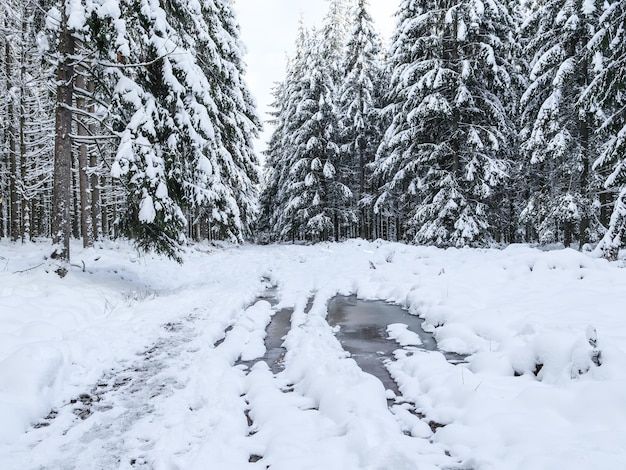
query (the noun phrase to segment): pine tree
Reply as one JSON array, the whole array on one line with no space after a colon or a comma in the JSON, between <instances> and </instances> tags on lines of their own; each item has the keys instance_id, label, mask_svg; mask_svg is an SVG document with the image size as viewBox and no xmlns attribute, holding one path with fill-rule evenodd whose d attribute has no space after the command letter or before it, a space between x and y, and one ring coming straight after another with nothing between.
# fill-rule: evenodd
<instances>
[{"instance_id":1,"label":"pine tree","mask_svg":"<svg viewBox=\"0 0 626 470\"><path fill-rule=\"evenodd\" d=\"M593 62L597 74L584 94L584 100L600 107L604 112L601 129L605 142L602 148L602 152L593 166L603 173L609 173L604 182L605 189L615 191L617 195L608 228L597 248L597 252L609 259L616 259L620 248L623 244L626 237L626 98L624 91L626 87L626 1L618 0L606 5L598 21L600 26L588 45L589 61Z\"/></svg>"},{"instance_id":2,"label":"pine tree","mask_svg":"<svg viewBox=\"0 0 626 470\"><path fill-rule=\"evenodd\" d=\"M587 106L580 102L581 95L594 77L593 65L586 57L586 44L595 33L598 22L598 11L593 2L580 0L554 0L547 2L538 2L524 26L524 33L528 40L526 50L532 59L529 86L522 97L523 149L531 177L532 192L527 205L522 214L522 220L532 225L542 243L562 240L567 247L577 237L583 245L595 231L590 225L595 215L593 211L596 192L591 166L597 155L598 142L595 136L595 105Z\"/></svg>"},{"instance_id":3,"label":"pine tree","mask_svg":"<svg viewBox=\"0 0 626 470\"><path fill-rule=\"evenodd\" d=\"M333 81L336 86L341 82L345 74L344 61L345 48L351 31L350 15L353 10L353 6L354 0L327 0L329 3L329 7L324 19L321 31L323 54L328 70Z\"/></svg>"},{"instance_id":4,"label":"pine tree","mask_svg":"<svg viewBox=\"0 0 626 470\"><path fill-rule=\"evenodd\" d=\"M507 111L506 103L516 98L511 95L511 75L515 72L510 60L512 19L506 6L498 2L486 4L476 1L453 3L406 0L400 5L398 27L395 33L391 59L393 71L388 109L394 117L378 153L376 174L387 180L377 204L379 210L386 204L395 204L411 239L418 243L430 243L440 246L460 246L489 243L493 238L492 215L494 207L494 193L507 178L507 168L514 142L515 127Z\"/></svg>"},{"instance_id":5,"label":"pine tree","mask_svg":"<svg viewBox=\"0 0 626 470\"><path fill-rule=\"evenodd\" d=\"M209 20L209 30L218 55L214 57L209 53L214 48L209 44L199 49L199 54L202 58L200 65L214 89L218 111L217 124L219 131L219 142L223 151L219 162L226 186L232 191L233 204L227 209L227 213L232 215L228 223L220 223L220 231L227 234L230 239L241 241L250 234L251 226L257 216L258 210L258 196L257 189L261 180L260 163L253 147L253 139L257 137L261 126L254 100L244 80L245 67L243 59L244 47L239 38L239 27L236 21L231 1L220 0L214 4L217 9L218 15L210 16L210 2L205 2L205 15ZM214 203L207 207L213 225L220 222L213 217ZM216 74L220 80L212 79Z\"/></svg>"},{"instance_id":6,"label":"pine tree","mask_svg":"<svg viewBox=\"0 0 626 470\"><path fill-rule=\"evenodd\" d=\"M358 0L352 15L353 19L352 27L347 44L343 66L345 76L339 89L339 103L340 107L342 152L345 165L351 170L346 174L350 181L348 185L355 196L353 204L359 213L359 223L358 234L365 239L372 231L370 216L366 209L368 196L371 192L368 165L375 159L375 151L381 139L377 110L380 105L377 87L382 67L381 60L381 43L368 10L370 3L366 0Z\"/></svg>"},{"instance_id":7,"label":"pine tree","mask_svg":"<svg viewBox=\"0 0 626 470\"><path fill-rule=\"evenodd\" d=\"M274 100L272 105L274 109L273 118L270 122L274 128L265 155L266 157L264 187L261 197L262 209L260 227L266 231L268 240L290 240L294 241L301 236L296 231L295 219L291 213L288 217L286 210L290 202L288 190L290 182L290 170L293 163L293 143L291 137L291 133L295 125L294 117L297 111L299 102L299 93L302 83L302 78L306 73L304 58L306 49L309 45L309 33L300 19L295 55L289 59L286 70L286 76L283 82L277 84L273 92Z\"/></svg>"},{"instance_id":8,"label":"pine tree","mask_svg":"<svg viewBox=\"0 0 626 470\"><path fill-rule=\"evenodd\" d=\"M342 11L342 1L334 1L331 6L322 34L316 31L308 31L300 24L296 54L290 61L285 81L277 87L275 94L275 127L267 153L267 164L269 168L262 198L264 223L270 233L270 238L286 240L318 240L338 239L348 234L350 226L356 222L356 216L351 204L352 193L344 182L346 177L341 159L337 93L339 46L343 34L337 26L342 21L329 19Z\"/></svg>"},{"instance_id":9,"label":"pine tree","mask_svg":"<svg viewBox=\"0 0 626 470\"><path fill-rule=\"evenodd\" d=\"M121 227L145 249L153 248L176 258L187 228L186 210L201 208L210 225L212 237L242 241L254 212L254 185L258 178L257 162L251 146L251 139L257 131L258 121L250 95L242 80L243 67L237 29L229 2L207 0L198 4L179 1L163 2L162 7L147 0L136 2L128 0L120 2L119 18L94 18L94 25L100 28L96 35L98 43L105 43L107 37L115 37L116 50L109 50L110 72L116 85L112 97L114 126L122 137L111 173L116 177L122 178L128 191L128 211Z\"/></svg>"},{"instance_id":10,"label":"pine tree","mask_svg":"<svg viewBox=\"0 0 626 470\"><path fill-rule=\"evenodd\" d=\"M349 204L352 193L342 181L339 165L340 154L338 142L339 123L334 101L335 91L331 68L326 60L324 44L319 34L313 31L310 42L303 55L300 80L296 87L296 95L292 98L297 104L288 132L291 137L293 153L286 193L288 201L284 217L293 221L295 233L301 237L316 241L341 238L342 230L357 220Z\"/></svg>"}]
</instances>

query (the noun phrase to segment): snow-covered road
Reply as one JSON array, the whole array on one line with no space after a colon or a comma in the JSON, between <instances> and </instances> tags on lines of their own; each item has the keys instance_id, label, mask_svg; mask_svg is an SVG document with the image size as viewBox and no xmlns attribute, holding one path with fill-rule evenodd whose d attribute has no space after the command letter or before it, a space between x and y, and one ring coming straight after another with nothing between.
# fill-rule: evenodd
<instances>
[{"instance_id":1,"label":"snow-covered road","mask_svg":"<svg viewBox=\"0 0 626 470\"><path fill-rule=\"evenodd\" d=\"M610 264L570 250L544 252L521 246L500 250L441 250L384 243L351 242L330 245L221 248L199 247L187 253L185 266L154 258L139 258L125 246L108 245L74 255L84 260L88 271L75 270L64 281L40 269L18 272L40 263L47 246L1 246L6 265L0 276L0 466L4 469L255 469L555 469L624 469L626 433L626 326L621 309L626 299L626 273L619 263ZM363 371L342 347L326 318L328 301L338 293L399 303L423 318L442 348L468 355L468 363L453 365L441 353L421 351L413 346L400 325L389 332L399 343L389 369L403 397L391 401L381 382ZM275 312L292 311L282 366L273 370L264 362L266 329ZM594 365L586 334L590 322L597 329L601 366ZM276 302L265 301L268 283L276 286Z\"/></svg>"}]
</instances>

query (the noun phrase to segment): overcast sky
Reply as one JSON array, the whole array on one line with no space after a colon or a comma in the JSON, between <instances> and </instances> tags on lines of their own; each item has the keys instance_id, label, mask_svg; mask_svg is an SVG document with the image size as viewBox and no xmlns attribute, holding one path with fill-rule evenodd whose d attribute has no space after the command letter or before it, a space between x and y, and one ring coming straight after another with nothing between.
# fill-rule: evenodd
<instances>
[{"instance_id":1,"label":"overcast sky","mask_svg":"<svg viewBox=\"0 0 626 470\"><path fill-rule=\"evenodd\" d=\"M245 60L247 67L246 80L257 101L259 113L263 121L267 120L272 100L271 91L274 83L284 80L286 57L293 52L299 20L301 14L307 26L320 26L328 7L328 0L235 0L235 7L241 30L241 38L247 49ZM370 0L370 11L378 29L385 39L391 35L395 22L392 16L397 10L400 0ZM258 152L264 150L271 131L268 125L264 123L264 132L255 147Z\"/></svg>"}]
</instances>

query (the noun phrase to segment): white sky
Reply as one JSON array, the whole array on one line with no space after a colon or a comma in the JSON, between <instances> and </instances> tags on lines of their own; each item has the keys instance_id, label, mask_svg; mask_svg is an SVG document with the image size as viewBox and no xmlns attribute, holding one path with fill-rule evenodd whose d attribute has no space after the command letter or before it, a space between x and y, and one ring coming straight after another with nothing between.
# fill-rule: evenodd
<instances>
[{"instance_id":1,"label":"white sky","mask_svg":"<svg viewBox=\"0 0 626 470\"><path fill-rule=\"evenodd\" d=\"M263 121L267 120L272 100L271 91L274 84L284 79L286 57L293 52L300 15L302 15L307 26L320 26L328 7L328 0L235 0L235 7L241 30L241 38L247 49L245 60L247 67L246 80L257 101L259 113ZM385 39L389 38L395 24L393 16L399 6L400 0L369 0L371 14L378 30ZM264 131L254 148L260 152L266 148L266 143L272 131L268 124L264 124Z\"/></svg>"}]
</instances>

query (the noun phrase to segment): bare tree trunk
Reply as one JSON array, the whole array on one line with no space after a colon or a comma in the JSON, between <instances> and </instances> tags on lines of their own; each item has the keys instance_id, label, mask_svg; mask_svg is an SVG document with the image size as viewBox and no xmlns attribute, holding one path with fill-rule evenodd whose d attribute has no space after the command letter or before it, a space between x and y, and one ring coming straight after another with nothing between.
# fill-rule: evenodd
<instances>
[{"instance_id":1,"label":"bare tree trunk","mask_svg":"<svg viewBox=\"0 0 626 470\"><path fill-rule=\"evenodd\" d=\"M70 242L71 222L70 218L71 198L71 177L72 147L71 142L73 87L74 66L71 57L74 53L74 39L68 27L68 16L65 7L62 12L59 43L59 62L57 66L57 99L55 117L55 143L52 224L53 258L65 263L69 263L70 255ZM67 272L67 267L63 266L56 271L63 278Z\"/></svg>"},{"instance_id":2,"label":"bare tree trunk","mask_svg":"<svg viewBox=\"0 0 626 470\"><path fill-rule=\"evenodd\" d=\"M0 239L4 238L5 234L4 225L5 220L4 213L4 209L3 198L0 192Z\"/></svg>"},{"instance_id":3,"label":"bare tree trunk","mask_svg":"<svg viewBox=\"0 0 626 470\"><path fill-rule=\"evenodd\" d=\"M20 100L21 104L21 112L19 120L20 161L21 185L20 191L21 203L21 231L20 235L23 242L30 241L31 235L30 212L30 203L25 187L28 171L27 160L26 156L27 152L26 138L25 134L26 128L26 120L24 110L26 106L24 102L25 91L23 87L24 80L26 79L25 66L22 64L22 87Z\"/></svg>"},{"instance_id":4,"label":"bare tree trunk","mask_svg":"<svg viewBox=\"0 0 626 470\"><path fill-rule=\"evenodd\" d=\"M78 156L78 171L80 202L80 224L83 243L83 247L93 246L94 241L92 225L91 202L91 198L87 171L88 163L88 148L84 139L79 143ZM78 133L79 138L88 136L87 120L83 115L78 118ZM82 93L86 92L84 70L79 70L76 79L76 86ZM77 107L82 110L86 110L86 102L85 97L81 96L77 98Z\"/></svg>"},{"instance_id":5,"label":"bare tree trunk","mask_svg":"<svg viewBox=\"0 0 626 470\"><path fill-rule=\"evenodd\" d=\"M4 152L0 147L0 239L5 237L5 225L6 221L4 200L3 196L5 195L5 173ZM6 56L3 52L2 43L6 48L7 38L5 34L0 40L0 70L5 70L6 66L5 62ZM0 75L0 93L6 95L6 91L8 87L8 83L5 76ZM0 127L0 138L4 141L6 130L4 127ZM3 14L2 23L2 27L6 29L7 23L6 16L5 18ZM0 112L4 114L6 103L1 102Z\"/></svg>"},{"instance_id":6,"label":"bare tree trunk","mask_svg":"<svg viewBox=\"0 0 626 470\"><path fill-rule=\"evenodd\" d=\"M109 206L109 198L106 197L107 192L103 192L102 197L101 209L101 213L102 231L103 237L110 237L109 220L109 215L110 211ZM104 180L104 176L101 180Z\"/></svg>"},{"instance_id":7,"label":"bare tree trunk","mask_svg":"<svg viewBox=\"0 0 626 470\"><path fill-rule=\"evenodd\" d=\"M17 130L15 125L16 121L16 113L14 100L13 96L14 92L12 84L13 80L13 75L12 64L13 60L10 42L7 40L5 44L5 68L7 83L7 88L9 92L7 98L7 121L9 165L10 178L9 183L9 197L10 201L9 212L9 230L10 236L13 241L18 241L20 234L20 227L19 218L20 200L18 196L18 167L16 141Z\"/></svg>"},{"instance_id":8,"label":"bare tree trunk","mask_svg":"<svg viewBox=\"0 0 626 470\"><path fill-rule=\"evenodd\" d=\"M26 110L27 106L26 99L27 74L26 65L28 59L26 52L27 31L28 27L27 18L29 15L28 7L25 7L23 12L21 28L21 49L20 58L21 62L20 67L20 106L19 129L20 167L21 179L20 195L21 197L21 231L20 235L23 242L30 241L31 236L30 217L30 202L26 193L26 185L28 170L26 135Z\"/></svg>"},{"instance_id":9,"label":"bare tree trunk","mask_svg":"<svg viewBox=\"0 0 626 470\"><path fill-rule=\"evenodd\" d=\"M78 174L78 162L76 153L73 148L72 157L71 180L71 188L70 192L71 196L71 203L72 203L70 215L71 227L71 238L77 240L81 238L80 213L80 207L79 209L80 201L79 185ZM75 135L75 129L73 126L72 131L73 135ZM74 139L72 139L73 143Z\"/></svg>"},{"instance_id":10,"label":"bare tree trunk","mask_svg":"<svg viewBox=\"0 0 626 470\"><path fill-rule=\"evenodd\" d=\"M93 240L95 241L101 239L102 229L102 217L101 206L100 183L100 177L97 170L98 165L97 152L92 150L89 154L90 179L91 199L91 215L92 219L91 223ZM93 96L95 89L93 80L89 80L87 84L87 88L91 96ZM95 134L95 126L91 120L88 127L90 136ZM91 105L90 110L93 114L95 106Z\"/></svg>"},{"instance_id":11,"label":"bare tree trunk","mask_svg":"<svg viewBox=\"0 0 626 470\"><path fill-rule=\"evenodd\" d=\"M569 221L565 221L564 224L563 228L564 232L564 246L566 247L570 247L572 242L572 223Z\"/></svg>"},{"instance_id":12,"label":"bare tree trunk","mask_svg":"<svg viewBox=\"0 0 626 470\"><path fill-rule=\"evenodd\" d=\"M580 192L585 201L590 201L589 196L591 192L591 187L589 169L590 169L591 135L593 133L592 124L592 118L590 113L585 113L584 120L579 121L579 129L581 141L581 146L583 150L582 161L582 170L580 176ZM579 229L579 250L582 250L583 247L589 240L590 215L586 213L581 217ZM582 60L582 62L579 66L583 73L580 79L580 87L587 87L589 82L588 71L588 65L586 60Z\"/></svg>"},{"instance_id":13,"label":"bare tree trunk","mask_svg":"<svg viewBox=\"0 0 626 470\"><path fill-rule=\"evenodd\" d=\"M359 169L359 192L358 197L356 203L358 209L365 194L365 152L364 145L359 138L358 148L359 147L358 163ZM367 239L366 230L366 211L365 207L361 207L359 214L359 236L363 239Z\"/></svg>"}]
</instances>

